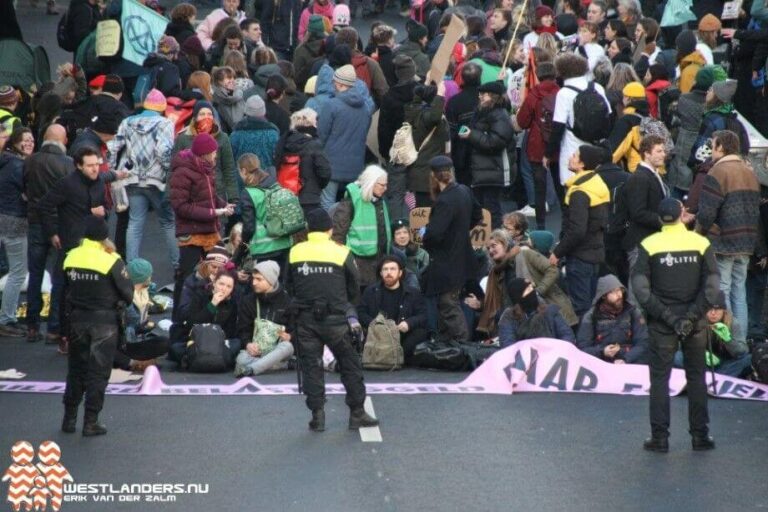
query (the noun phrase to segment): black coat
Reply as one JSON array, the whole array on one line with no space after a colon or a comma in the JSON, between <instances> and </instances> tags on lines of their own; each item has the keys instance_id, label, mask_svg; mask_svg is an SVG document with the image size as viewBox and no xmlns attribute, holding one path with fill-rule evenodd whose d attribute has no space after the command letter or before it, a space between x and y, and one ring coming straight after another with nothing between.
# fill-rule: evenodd
<instances>
[{"instance_id":1,"label":"black coat","mask_svg":"<svg viewBox=\"0 0 768 512\"><path fill-rule=\"evenodd\" d=\"M628 251L632 250L645 238L661 229L661 222L658 212L659 203L666 196L659 181L650 169L641 162L624 187L624 194L626 201L629 224L623 243L623 248Z\"/></svg>"},{"instance_id":2,"label":"black coat","mask_svg":"<svg viewBox=\"0 0 768 512\"><path fill-rule=\"evenodd\" d=\"M265 102L266 110L266 119L277 127L281 136L287 134L290 127L290 115L280 106L272 100L268 100Z\"/></svg>"},{"instance_id":3,"label":"black coat","mask_svg":"<svg viewBox=\"0 0 768 512\"><path fill-rule=\"evenodd\" d=\"M298 44L298 30L301 12L304 4L299 0L283 0L276 2L264 2L261 17L261 24L263 35L262 39L264 43L279 53L290 53Z\"/></svg>"},{"instance_id":4,"label":"black coat","mask_svg":"<svg viewBox=\"0 0 768 512\"><path fill-rule=\"evenodd\" d=\"M297 154L300 158L300 176L302 184L302 188L299 194L299 202L303 205L319 205L321 191L330 182L331 172L331 167L323 148L318 138L292 129L288 134L279 140L275 150L275 164L278 168L285 154Z\"/></svg>"},{"instance_id":5,"label":"black coat","mask_svg":"<svg viewBox=\"0 0 768 512\"><path fill-rule=\"evenodd\" d=\"M405 105L409 103L413 100L413 91L418 82L412 81L407 83L398 85L391 87L382 99L379 115L378 135L379 149L381 155L385 160L389 161L389 153L395 133L401 127L405 117Z\"/></svg>"},{"instance_id":6,"label":"black coat","mask_svg":"<svg viewBox=\"0 0 768 512\"><path fill-rule=\"evenodd\" d=\"M451 139L451 155L456 173L457 179L460 183L469 185L471 181L470 168L471 146L469 141L458 137L458 133L460 126L470 126L479 101L478 96L477 86L465 86L463 90L448 100L445 114L450 127Z\"/></svg>"},{"instance_id":7,"label":"black coat","mask_svg":"<svg viewBox=\"0 0 768 512\"><path fill-rule=\"evenodd\" d=\"M55 184L39 202L39 211L42 219L44 231L49 238L55 235L59 236L62 246L66 250L77 246L82 238L84 230L84 219L91 214L91 209L97 207L105 205L105 184L101 175L95 180L89 180L81 171L77 170L67 175Z\"/></svg>"},{"instance_id":8,"label":"black coat","mask_svg":"<svg viewBox=\"0 0 768 512\"><path fill-rule=\"evenodd\" d=\"M397 85L397 78L396 76L393 62L394 54L391 48L387 46L378 46L377 48L378 62L390 88Z\"/></svg>"},{"instance_id":9,"label":"black coat","mask_svg":"<svg viewBox=\"0 0 768 512\"><path fill-rule=\"evenodd\" d=\"M212 296L212 285L208 283L204 282L194 288L186 318L182 318L188 330L198 324L211 323L219 325L225 333L227 339L234 339L238 337L237 320L237 305L234 299L234 294L227 300L220 302L218 306L214 307L210 304Z\"/></svg>"},{"instance_id":10,"label":"black coat","mask_svg":"<svg viewBox=\"0 0 768 512\"><path fill-rule=\"evenodd\" d=\"M430 263L426 273L425 295L430 296L462 288L468 279L475 277L476 261L470 239L470 229L482 221L482 210L469 188L463 185L451 183L439 194L432 208L429 221L422 242L430 257Z\"/></svg>"},{"instance_id":11,"label":"black coat","mask_svg":"<svg viewBox=\"0 0 768 512\"><path fill-rule=\"evenodd\" d=\"M171 21L166 27L165 34L174 37L180 46L182 46L186 39L196 35L194 27L187 21L175 22L177 21Z\"/></svg>"},{"instance_id":12,"label":"black coat","mask_svg":"<svg viewBox=\"0 0 768 512\"><path fill-rule=\"evenodd\" d=\"M278 289L266 294L258 295L253 292L247 293L241 297L238 308L237 323L237 332L243 347L252 341L254 329L254 322L257 316L257 299L259 302L259 313L261 319L265 319L286 327L288 322L287 311L290 304L291 300L287 293L283 287L279 287Z\"/></svg>"},{"instance_id":13,"label":"black coat","mask_svg":"<svg viewBox=\"0 0 768 512\"><path fill-rule=\"evenodd\" d=\"M471 147L471 164L472 186L507 186L513 184L516 173L516 147L514 131L508 113L502 108L497 107L490 110L478 110L470 126L471 130L468 140Z\"/></svg>"},{"instance_id":14,"label":"black coat","mask_svg":"<svg viewBox=\"0 0 768 512\"><path fill-rule=\"evenodd\" d=\"M390 318L397 323L404 321L409 325L409 331L419 328L426 328L426 305L420 290L407 286L401 282L403 290L399 313L397 318ZM364 328L368 327L373 319L378 315L381 305L381 296L383 284L380 281L367 287L362 296L361 302L357 309L359 319Z\"/></svg>"},{"instance_id":15,"label":"black coat","mask_svg":"<svg viewBox=\"0 0 768 512\"><path fill-rule=\"evenodd\" d=\"M98 5L91 5L88 0L72 0L68 10L68 27L71 38L75 48L95 29L98 22L102 17Z\"/></svg>"},{"instance_id":16,"label":"black coat","mask_svg":"<svg viewBox=\"0 0 768 512\"><path fill-rule=\"evenodd\" d=\"M582 190L576 190L570 196L568 206L564 209L562 226L561 239L553 251L558 258L570 256L591 263L603 263L605 259L604 230L610 203L604 203L597 205L591 204L590 196ZM592 180L599 180L595 173L590 172L576 180L573 186Z\"/></svg>"},{"instance_id":17,"label":"black coat","mask_svg":"<svg viewBox=\"0 0 768 512\"><path fill-rule=\"evenodd\" d=\"M166 97L178 97L181 93L181 77L179 68L176 64L162 57L152 54L144 61L144 68L152 72L157 67L157 74L154 87L160 91Z\"/></svg>"},{"instance_id":18,"label":"black coat","mask_svg":"<svg viewBox=\"0 0 768 512\"><path fill-rule=\"evenodd\" d=\"M74 162L61 148L53 144L44 144L38 152L30 156L25 160L24 173L24 188L27 199L28 219L30 223L41 223L42 219L38 209L39 202L58 181L75 170Z\"/></svg>"}]
</instances>

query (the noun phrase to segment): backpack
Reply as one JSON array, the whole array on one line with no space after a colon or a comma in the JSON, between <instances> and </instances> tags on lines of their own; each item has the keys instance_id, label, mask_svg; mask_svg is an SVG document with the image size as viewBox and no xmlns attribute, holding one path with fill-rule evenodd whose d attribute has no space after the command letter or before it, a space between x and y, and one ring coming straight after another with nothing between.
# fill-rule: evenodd
<instances>
[{"instance_id":1,"label":"backpack","mask_svg":"<svg viewBox=\"0 0 768 512\"><path fill-rule=\"evenodd\" d=\"M159 73L162 69L162 66L156 66L138 77L132 94L135 107L140 109L146 97L151 90L157 86L157 81Z\"/></svg>"},{"instance_id":2,"label":"backpack","mask_svg":"<svg viewBox=\"0 0 768 512\"><path fill-rule=\"evenodd\" d=\"M365 369L382 370L388 371L401 369L404 363L404 353L401 345L399 332L394 321L386 319L380 312L369 326L362 356L362 364Z\"/></svg>"},{"instance_id":3,"label":"backpack","mask_svg":"<svg viewBox=\"0 0 768 512\"><path fill-rule=\"evenodd\" d=\"M289 190L277 184L267 190L265 196L265 225L268 236L276 238L288 236L305 229L306 225L305 220L304 213L297 196Z\"/></svg>"},{"instance_id":4,"label":"backpack","mask_svg":"<svg viewBox=\"0 0 768 512\"><path fill-rule=\"evenodd\" d=\"M739 120L737 114L734 112L730 115L725 116L725 129L733 132L738 135L740 142L740 150L743 156L747 157L750 147L750 140L749 135L744 126Z\"/></svg>"},{"instance_id":5,"label":"backpack","mask_svg":"<svg viewBox=\"0 0 768 512\"><path fill-rule=\"evenodd\" d=\"M232 359L225 333L218 324L199 324L192 327L185 355L186 367L191 372L208 373L225 372L230 365Z\"/></svg>"},{"instance_id":6,"label":"backpack","mask_svg":"<svg viewBox=\"0 0 768 512\"><path fill-rule=\"evenodd\" d=\"M596 89L594 81L590 81L584 91L572 86L564 86L577 92L573 102L573 126L568 127L576 137L585 142L595 145L609 136L611 128L610 108L607 101Z\"/></svg>"},{"instance_id":7,"label":"backpack","mask_svg":"<svg viewBox=\"0 0 768 512\"><path fill-rule=\"evenodd\" d=\"M641 116L637 114L641 119L639 126L639 133L641 139L649 135L653 135L661 137L665 140L665 148L668 159L674 150L674 142L670 133L665 124L661 121L650 116ZM639 152L639 147L633 148Z\"/></svg>"},{"instance_id":8,"label":"backpack","mask_svg":"<svg viewBox=\"0 0 768 512\"><path fill-rule=\"evenodd\" d=\"M541 133L542 139L546 145L548 143L551 135L553 124L553 117L556 99L556 94L551 94L542 98L539 104L538 110L538 114L535 121Z\"/></svg>"},{"instance_id":9,"label":"backpack","mask_svg":"<svg viewBox=\"0 0 768 512\"><path fill-rule=\"evenodd\" d=\"M75 52L77 49L76 41L71 37L69 25L68 8L63 14L60 19L57 26L57 41L60 48L68 52Z\"/></svg>"},{"instance_id":10,"label":"backpack","mask_svg":"<svg viewBox=\"0 0 768 512\"><path fill-rule=\"evenodd\" d=\"M390 162L397 165L402 165L408 167L418 159L419 153L426 145L432 137L436 130L439 124L435 126L425 138L417 150L415 146L413 135L413 129L409 122L404 122L395 134L390 151Z\"/></svg>"},{"instance_id":11,"label":"backpack","mask_svg":"<svg viewBox=\"0 0 768 512\"><path fill-rule=\"evenodd\" d=\"M369 90L371 90L373 84L371 75L368 64L368 58L364 55L354 55L352 59L351 63L355 69L355 71L357 78L363 81Z\"/></svg>"},{"instance_id":12,"label":"backpack","mask_svg":"<svg viewBox=\"0 0 768 512\"><path fill-rule=\"evenodd\" d=\"M658 98L658 105L659 119L668 127L672 127L674 118L676 114L678 102L681 95L680 89L677 86L671 85L659 91L657 98Z\"/></svg>"},{"instance_id":13,"label":"backpack","mask_svg":"<svg viewBox=\"0 0 768 512\"><path fill-rule=\"evenodd\" d=\"M280 185L294 194L298 196L303 187L303 183L300 176L301 158L299 154L285 154L282 158L277 171L277 180Z\"/></svg>"},{"instance_id":14,"label":"backpack","mask_svg":"<svg viewBox=\"0 0 768 512\"><path fill-rule=\"evenodd\" d=\"M756 344L752 352L752 368L757 381L764 384L768 384L768 343L761 343Z\"/></svg>"},{"instance_id":15,"label":"backpack","mask_svg":"<svg viewBox=\"0 0 768 512\"><path fill-rule=\"evenodd\" d=\"M610 205L611 209L606 230L608 234L616 236L623 236L627 229L629 224L629 216L626 201L625 181L610 190L611 200Z\"/></svg>"}]
</instances>

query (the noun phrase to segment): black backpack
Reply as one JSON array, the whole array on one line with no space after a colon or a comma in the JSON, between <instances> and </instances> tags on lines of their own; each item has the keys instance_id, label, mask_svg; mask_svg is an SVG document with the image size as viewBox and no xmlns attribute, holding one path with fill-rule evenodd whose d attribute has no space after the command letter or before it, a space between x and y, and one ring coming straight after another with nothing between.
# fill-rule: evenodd
<instances>
[{"instance_id":1,"label":"black backpack","mask_svg":"<svg viewBox=\"0 0 768 512\"><path fill-rule=\"evenodd\" d=\"M584 91L572 86L565 86L577 93L573 103L573 126L568 127L576 137L589 144L597 144L608 136L612 127L611 122L610 108L608 102L596 89L594 81L590 81Z\"/></svg>"},{"instance_id":2,"label":"black backpack","mask_svg":"<svg viewBox=\"0 0 768 512\"><path fill-rule=\"evenodd\" d=\"M198 324L193 327L190 333L185 356L187 369L191 372L204 373L214 373L226 371L230 366L232 358L223 329L218 324Z\"/></svg>"},{"instance_id":3,"label":"black backpack","mask_svg":"<svg viewBox=\"0 0 768 512\"><path fill-rule=\"evenodd\" d=\"M68 52L75 52L77 49L76 41L71 37L70 31L68 13L69 15L68 8L61 17L57 26L57 40L59 47Z\"/></svg>"},{"instance_id":4,"label":"black backpack","mask_svg":"<svg viewBox=\"0 0 768 512\"><path fill-rule=\"evenodd\" d=\"M626 181L610 190L611 198L611 208L606 232L611 235L616 236L623 236L627 229L629 224L629 217L626 202L626 193L625 189Z\"/></svg>"},{"instance_id":5,"label":"black backpack","mask_svg":"<svg viewBox=\"0 0 768 512\"><path fill-rule=\"evenodd\" d=\"M752 352L752 368L757 381L764 384L768 384L768 343L760 343L755 345Z\"/></svg>"},{"instance_id":6,"label":"black backpack","mask_svg":"<svg viewBox=\"0 0 768 512\"><path fill-rule=\"evenodd\" d=\"M671 130L674 124L674 120L677 110L677 106L681 93L680 89L677 86L671 85L661 90L658 94L658 111L659 119Z\"/></svg>"}]
</instances>

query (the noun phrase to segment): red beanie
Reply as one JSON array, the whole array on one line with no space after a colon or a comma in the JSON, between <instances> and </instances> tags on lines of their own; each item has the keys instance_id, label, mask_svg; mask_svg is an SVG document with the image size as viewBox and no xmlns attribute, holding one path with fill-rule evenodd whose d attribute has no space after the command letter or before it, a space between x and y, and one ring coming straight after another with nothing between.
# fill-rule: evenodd
<instances>
[{"instance_id":1,"label":"red beanie","mask_svg":"<svg viewBox=\"0 0 768 512\"><path fill-rule=\"evenodd\" d=\"M199 157L215 152L218 149L218 145L215 139L208 133L201 133L196 135L192 143L191 150L193 154Z\"/></svg>"}]
</instances>

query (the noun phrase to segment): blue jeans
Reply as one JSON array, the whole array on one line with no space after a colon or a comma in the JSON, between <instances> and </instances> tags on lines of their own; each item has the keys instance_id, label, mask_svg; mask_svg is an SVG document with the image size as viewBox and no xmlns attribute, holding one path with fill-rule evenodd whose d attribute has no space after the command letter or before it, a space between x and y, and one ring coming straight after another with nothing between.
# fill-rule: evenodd
<instances>
[{"instance_id":1,"label":"blue jeans","mask_svg":"<svg viewBox=\"0 0 768 512\"><path fill-rule=\"evenodd\" d=\"M28 328L39 329L40 317L42 306L41 288L47 261L50 254L55 263L51 275L52 287L48 320L48 333L58 333L60 328L59 319L59 311L64 283L64 275L62 270L63 254L54 249L45 233L41 224L34 224L30 223L28 233L28 243L27 252L29 272L29 279L27 291L28 308L27 313L27 322Z\"/></svg>"},{"instance_id":2,"label":"blue jeans","mask_svg":"<svg viewBox=\"0 0 768 512\"><path fill-rule=\"evenodd\" d=\"M716 373L733 377L740 378L746 374L751 366L751 354L748 353L733 359L721 359L721 363L714 367ZM683 353L679 349L674 356L674 366L677 368L683 368Z\"/></svg>"},{"instance_id":3,"label":"blue jeans","mask_svg":"<svg viewBox=\"0 0 768 512\"><path fill-rule=\"evenodd\" d=\"M734 256L724 255L716 255L717 264L720 277L720 289L724 292L727 309L732 312L734 320L738 328L733 331L740 334L736 341L744 341L748 328L748 315L746 291L746 282L749 257L745 255L738 255Z\"/></svg>"},{"instance_id":4,"label":"blue jeans","mask_svg":"<svg viewBox=\"0 0 768 512\"><path fill-rule=\"evenodd\" d=\"M591 308L593 299L595 295L599 269L599 264L591 263L587 262L575 257L569 256L566 261L566 280L568 287L568 291L576 315L580 318Z\"/></svg>"},{"instance_id":5,"label":"blue jeans","mask_svg":"<svg viewBox=\"0 0 768 512\"><path fill-rule=\"evenodd\" d=\"M172 265L175 269L179 263L179 250L175 236L175 225L174 214L170 202L163 192L155 187L146 187L128 186L127 191L130 205L129 212L129 220L126 239L126 254L128 262L139 257L142 237L147 214L150 209L154 210L157 214L160 226L164 233Z\"/></svg>"},{"instance_id":6,"label":"blue jeans","mask_svg":"<svg viewBox=\"0 0 768 512\"><path fill-rule=\"evenodd\" d=\"M326 186L321 192L320 201L320 206L327 211L337 202L336 198L337 198L338 191L342 184L340 181L330 180Z\"/></svg>"},{"instance_id":7,"label":"blue jeans","mask_svg":"<svg viewBox=\"0 0 768 512\"><path fill-rule=\"evenodd\" d=\"M528 158L526 149L528 144L529 132L527 129L524 133L522 145L519 155L519 168L525 191L528 205L532 206L536 205L536 200L534 176L534 172L531 164Z\"/></svg>"},{"instance_id":8,"label":"blue jeans","mask_svg":"<svg viewBox=\"0 0 768 512\"><path fill-rule=\"evenodd\" d=\"M0 307L0 324L11 324L16 322L16 313L20 292L25 280L27 272L27 236L21 236L19 237L0 237L0 240L5 248L9 269L6 283L2 293L2 304Z\"/></svg>"}]
</instances>

